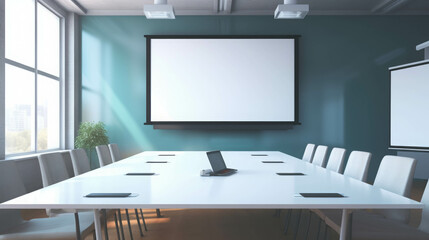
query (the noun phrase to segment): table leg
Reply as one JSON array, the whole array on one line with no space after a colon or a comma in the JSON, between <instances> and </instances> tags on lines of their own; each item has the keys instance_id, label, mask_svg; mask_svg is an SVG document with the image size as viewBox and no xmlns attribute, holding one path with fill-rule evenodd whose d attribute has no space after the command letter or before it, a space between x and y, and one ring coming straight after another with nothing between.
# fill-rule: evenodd
<instances>
[{"instance_id":1,"label":"table leg","mask_svg":"<svg viewBox=\"0 0 429 240\"><path fill-rule=\"evenodd\" d=\"M100 210L98 209L94 209L94 225L95 229L96 237L97 240L103 240L102 235L101 227L101 223Z\"/></svg>"},{"instance_id":2,"label":"table leg","mask_svg":"<svg viewBox=\"0 0 429 240\"><path fill-rule=\"evenodd\" d=\"M341 226L340 233L340 240L351 240L352 232L352 210L348 209L343 209L342 216Z\"/></svg>"}]
</instances>

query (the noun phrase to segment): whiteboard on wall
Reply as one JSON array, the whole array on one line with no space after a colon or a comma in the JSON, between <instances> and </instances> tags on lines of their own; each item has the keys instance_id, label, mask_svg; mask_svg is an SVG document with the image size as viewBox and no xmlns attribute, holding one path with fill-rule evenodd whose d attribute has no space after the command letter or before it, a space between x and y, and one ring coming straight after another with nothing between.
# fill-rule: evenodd
<instances>
[{"instance_id":1,"label":"whiteboard on wall","mask_svg":"<svg viewBox=\"0 0 429 240\"><path fill-rule=\"evenodd\" d=\"M429 149L429 60L390 68L391 80L391 98L390 131L390 144L392 148Z\"/></svg>"},{"instance_id":2,"label":"whiteboard on wall","mask_svg":"<svg viewBox=\"0 0 429 240\"><path fill-rule=\"evenodd\" d=\"M147 95L147 124L168 123L241 123L245 122L256 123L260 122L293 123L298 122L297 109L297 37L284 36L278 37L260 36L256 37L222 36L147 36L147 78L148 84Z\"/></svg>"}]
</instances>

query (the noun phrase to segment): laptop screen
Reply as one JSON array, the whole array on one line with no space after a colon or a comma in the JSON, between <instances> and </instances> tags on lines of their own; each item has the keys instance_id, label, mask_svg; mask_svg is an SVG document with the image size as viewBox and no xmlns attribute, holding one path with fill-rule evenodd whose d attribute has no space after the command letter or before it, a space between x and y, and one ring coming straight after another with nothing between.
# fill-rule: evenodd
<instances>
[{"instance_id":1,"label":"laptop screen","mask_svg":"<svg viewBox=\"0 0 429 240\"><path fill-rule=\"evenodd\" d=\"M213 172L217 172L221 170L226 169L226 165L220 151L214 151L210 152L207 152L207 155L209 159L210 163L212 167Z\"/></svg>"}]
</instances>

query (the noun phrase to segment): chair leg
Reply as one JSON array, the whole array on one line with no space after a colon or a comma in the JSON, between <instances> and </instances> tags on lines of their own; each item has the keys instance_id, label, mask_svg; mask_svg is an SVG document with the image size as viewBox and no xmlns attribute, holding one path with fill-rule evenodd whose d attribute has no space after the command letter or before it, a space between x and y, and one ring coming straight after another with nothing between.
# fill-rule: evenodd
<instances>
[{"instance_id":1,"label":"chair leg","mask_svg":"<svg viewBox=\"0 0 429 240\"><path fill-rule=\"evenodd\" d=\"M301 216L302 212L302 209L299 209L298 216L297 224L295 228L294 237L293 239L296 240L297 238L298 233L300 225Z\"/></svg>"},{"instance_id":2,"label":"chair leg","mask_svg":"<svg viewBox=\"0 0 429 240\"><path fill-rule=\"evenodd\" d=\"M79 217L77 212L75 212L74 215L75 221L76 237L77 240L81 240L81 234L80 230Z\"/></svg>"},{"instance_id":3,"label":"chair leg","mask_svg":"<svg viewBox=\"0 0 429 240\"><path fill-rule=\"evenodd\" d=\"M144 216L141 208L140 211L142 219L144 226L146 232L147 230L147 228Z\"/></svg>"},{"instance_id":4,"label":"chair leg","mask_svg":"<svg viewBox=\"0 0 429 240\"><path fill-rule=\"evenodd\" d=\"M310 209L309 214L309 220L307 226L307 227L305 234L305 238L303 239L308 239L308 234L310 229L312 216L312 212Z\"/></svg>"},{"instance_id":5,"label":"chair leg","mask_svg":"<svg viewBox=\"0 0 429 240\"><path fill-rule=\"evenodd\" d=\"M117 233L117 236L118 240L121 240L120 232L118 224L117 213L115 213L114 216L115 221L115 225Z\"/></svg>"},{"instance_id":6,"label":"chair leg","mask_svg":"<svg viewBox=\"0 0 429 240\"><path fill-rule=\"evenodd\" d=\"M107 213L106 209L104 209L102 210L104 218L104 222L105 238L107 240L109 240L108 234L107 219Z\"/></svg>"},{"instance_id":7,"label":"chair leg","mask_svg":"<svg viewBox=\"0 0 429 240\"><path fill-rule=\"evenodd\" d=\"M319 216L319 224L317 226L317 240L319 240L320 236L320 234L322 231L322 220Z\"/></svg>"},{"instance_id":8,"label":"chair leg","mask_svg":"<svg viewBox=\"0 0 429 240\"><path fill-rule=\"evenodd\" d=\"M123 226L121 212L119 208L118 211L118 215L120 226L122 239L125 240L124 231Z\"/></svg>"},{"instance_id":9,"label":"chair leg","mask_svg":"<svg viewBox=\"0 0 429 240\"><path fill-rule=\"evenodd\" d=\"M161 214L160 209L156 209L157 216L158 218L162 217Z\"/></svg>"},{"instance_id":10,"label":"chair leg","mask_svg":"<svg viewBox=\"0 0 429 240\"><path fill-rule=\"evenodd\" d=\"M321 228L322 220L321 218L317 218L319 219L318 224L317 239L318 240L320 237Z\"/></svg>"},{"instance_id":11,"label":"chair leg","mask_svg":"<svg viewBox=\"0 0 429 240\"><path fill-rule=\"evenodd\" d=\"M329 229L325 223L325 230L323 239L326 240L328 236L328 231Z\"/></svg>"},{"instance_id":12,"label":"chair leg","mask_svg":"<svg viewBox=\"0 0 429 240\"><path fill-rule=\"evenodd\" d=\"M144 237L142 236L144 236L143 233L142 228L140 222L138 211L139 210L135 209L134 208L136 217L137 220L140 233L140 236Z\"/></svg>"},{"instance_id":13,"label":"chair leg","mask_svg":"<svg viewBox=\"0 0 429 240\"><path fill-rule=\"evenodd\" d=\"M126 213L127 220L129 229L130 237L131 240L133 240L132 228L131 225L129 216L128 209L125 209Z\"/></svg>"},{"instance_id":14,"label":"chair leg","mask_svg":"<svg viewBox=\"0 0 429 240\"><path fill-rule=\"evenodd\" d=\"M291 215L292 211L292 209L288 209L285 217L285 223L284 234L287 235L288 230L290 222Z\"/></svg>"}]
</instances>

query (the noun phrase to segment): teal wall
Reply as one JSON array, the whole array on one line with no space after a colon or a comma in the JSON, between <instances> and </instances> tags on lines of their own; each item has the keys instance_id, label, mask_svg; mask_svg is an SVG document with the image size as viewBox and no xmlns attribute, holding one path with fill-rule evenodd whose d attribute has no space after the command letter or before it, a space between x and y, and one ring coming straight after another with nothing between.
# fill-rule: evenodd
<instances>
[{"instance_id":1,"label":"teal wall","mask_svg":"<svg viewBox=\"0 0 429 240\"><path fill-rule=\"evenodd\" d=\"M429 39L429 16L310 16L303 20L274 20L271 16L197 17L179 17L175 20L148 20L143 16L129 17L108 17L91 16L82 18L82 101L81 114L83 121L102 121L106 124L111 142L117 142L124 155L129 155L145 150L277 150L301 157L307 142L343 147L349 150L360 150L373 152L373 159L370 170L370 179L374 177L380 161L385 154L397 154L388 150L389 138L389 74L387 67L423 59L423 52L415 52L415 46ZM298 34L303 36L300 40L299 83L299 115L302 125L296 126L291 130L155 130L150 126L143 125L146 119L146 92L145 34Z\"/></svg>"}]
</instances>

